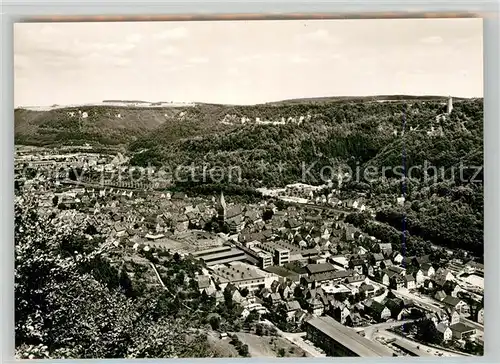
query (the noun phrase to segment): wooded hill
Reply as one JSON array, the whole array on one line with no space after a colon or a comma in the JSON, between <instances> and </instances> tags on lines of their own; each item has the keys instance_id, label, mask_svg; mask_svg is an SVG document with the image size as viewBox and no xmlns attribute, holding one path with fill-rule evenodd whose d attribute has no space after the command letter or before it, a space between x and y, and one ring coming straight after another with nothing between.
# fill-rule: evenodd
<instances>
[{"instance_id":1,"label":"wooded hill","mask_svg":"<svg viewBox=\"0 0 500 364\"><path fill-rule=\"evenodd\" d=\"M459 166L483 166L483 99L455 99L452 114L445 114L447 98L392 96L391 102L378 102L389 98L381 95L377 101L374 97L343 100L339 98L323 102L297 101L247 106L200 104L193 107L176 108L90 107L83 110L89 114L85 120L68 116L77 109L61 109L44 112L16 110L16 144L54 145L86 143L105 145L124 145L128 150L133 164L143 166L151 165L172 167L194 164L200 174L203 168L239 166L242 178L235 189L233 181L185 182L180 186L209 192L216 188L249 191L256 187L277 187L296 182L323 184L321 169L327 165L336 173L330 177L335 181L337 168L349 168L353 171L371 168L377 170L375 178L344 183L342 195L354 197L358 191L366 193L373 205L392 202L405 191L406 205L401 209L381 209L376 219L396 229L393 237L386 236L390 230L376 226L363 226L386 240L401 240L402 219L406 218L407 234L439 245L464 248L482 256L483 234L483 195L482 172L475 176L477 170L469 168L460 171ZM426 164L433 167L426 176L438 178L426 180L422 167ZM412 174L402 183L403 162L406 171L412 170ZM361 225L367 225L363 219L354 219ZM303 178L304 164L309 173ZM382 177L381 169L389 168ZM473 176L477 182L471 182Z\"/></svg>"}]
</instances>

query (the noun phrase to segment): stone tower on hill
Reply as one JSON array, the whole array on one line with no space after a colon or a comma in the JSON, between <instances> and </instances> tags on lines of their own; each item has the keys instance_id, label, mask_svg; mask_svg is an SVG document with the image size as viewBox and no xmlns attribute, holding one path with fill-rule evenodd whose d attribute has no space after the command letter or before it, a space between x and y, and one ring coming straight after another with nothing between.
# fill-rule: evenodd
<instances>
[{"instance_id":1,"label":"stone tower on hill","mask_svg":"<svg viewBox=\"0 0 500 364\"><path fill-rule=\"evenodd\" d=\"M452 98L450 95L448 99L447 110L447 114L450 114L452 112L453 108L453 103Z\"/></svg>"},{"instance_id":2,"label":"stone tower on hill","mask_svg":"<svg viewBox=\"0 0 500 364\"><path fill-rule=\"evenodd\" d=\"M221 226L225 223L227 211L226 203L224 197L223 192L221 192L221 194L219 202L217 207L218 221Z\"/></svg>"}]
</instances>

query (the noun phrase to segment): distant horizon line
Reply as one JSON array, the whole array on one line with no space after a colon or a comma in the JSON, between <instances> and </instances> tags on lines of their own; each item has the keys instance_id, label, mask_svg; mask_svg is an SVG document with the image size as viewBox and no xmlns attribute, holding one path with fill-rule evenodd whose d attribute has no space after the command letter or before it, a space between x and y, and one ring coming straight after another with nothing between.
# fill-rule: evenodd
<instances>
[{"instance_id":1,"label":"distant horizon line","mask_svg":"<svg viewBox=\"0 0 500 364\"><path fill-rule=\"evenodd\" d=\"M376 94L378 95L336 96L324 96L302 97L282 99L256 103L228 103L208 101L151 101L127 99L120 100L118 99L107 99L99 101L75 103L61 104L56 103L49 105L14 105L14 109L39 108L53 108L57 107L60 108L78 106L93 106L110 104L114 103L147 104L151 106L166 104L206 104L226 106L252 106L283 103L289 102L312 101L327 101L328 99L340 101L345 100L371 98L380 99L385 97L390 98L405 97L418 99L419 98L449 98L449 97L457 99L483 99L485 96L473 96L469 97L446 95L390 94Z\"/></svg>"}]
</instances>

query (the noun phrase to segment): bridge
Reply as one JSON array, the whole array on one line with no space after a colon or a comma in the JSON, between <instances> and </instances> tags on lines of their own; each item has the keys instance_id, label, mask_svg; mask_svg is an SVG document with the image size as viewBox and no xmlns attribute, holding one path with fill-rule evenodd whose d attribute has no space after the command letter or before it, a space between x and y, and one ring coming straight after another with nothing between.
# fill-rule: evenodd
<instances>
[{"instance_id":1,"label":"bridge","mask_svg":"<svg viewBox=\"0 0 500 364\"><path fill-rule=\"evenodd\" d=\"M99 189L104 188L111 188L128 191L164 191L165 189L157 186L152 183L139 183L121 182L117 181L116 183L97 183L76 181L67 179L60 182L63 184L70 185Z\"/></svg>"}]
</instances>

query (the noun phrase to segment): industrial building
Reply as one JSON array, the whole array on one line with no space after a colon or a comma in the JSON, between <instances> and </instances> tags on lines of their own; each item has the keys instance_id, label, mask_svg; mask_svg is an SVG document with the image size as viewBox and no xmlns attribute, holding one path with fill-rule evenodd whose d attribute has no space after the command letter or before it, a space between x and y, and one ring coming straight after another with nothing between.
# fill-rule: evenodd
<instances>
[{"instance_id":1,"label":"industrial building","mask_svg":"<svg viewBox=\"0 0 500 364\"><path fill-rule=\"evenodd\" d=\"M214 248L198 252L193 255L199 259L203 260L207 266L210 266L219 264L223 264L235 261L242 261L247 258L246 254L242 250L230 247L231 246L221 246L223 247Z\"/></svg>"},{"instance_id":2,"label":"industrial building","mask_svg":"<svg viewBox=\"0 0 500 364\"><path fill-rule=\"evenodd\" d=\"M279 247L277 247L274 252L274 259L277 265L281 266L290 262L290 251L287 249Z\"/></svg>"},{"instance_id":3,"label":"industrial building","mask_svg":"<svg viewBox=\"0 0 500 364\"><path fill-rule=\"evenodd\" d=\"M273 256L273 260L275 265L279 265L281 266L290 262L290 249L287 249L277 242L263 242L265 243L256 244L258 248L259 248L269 253Z\"/></svg>"},{"instance_id":4,"label":"industrial building","mask_svg":"<svg viewBox=\"0 0 500 364\"><path fill-rule=\"evenodd\" d=\"M239 262L234 262L227 265L218 265L211 268L214 275L214 278L220 282L221 287L230 283L239 289L246 288L251 291L265 287L265 275L260 273L258 268Z\"/></svg>"},{"instance_id":5,"label":"industrial building","mask_svg":"<svg viewBox=\"0 0 500 364\"><path fill-rule=\"evenodd\" d=\"M306 322L307 339L314 343L317 346L325 351L328 356L339 357L345 356L364 357L386 357L394 356L394 353L375 341L371 341L357 333L352 329L343 325L329 316L315 317Z\"/></svg>"},{"instance_id":6,"label":"industrial building","mask_svg":"<svg viewBox=\"0 0 500 364\"><path fill-rule=\"evenodd\" d=\"M257 247L253 246L254 247L249 248L251 252L249 253L256 257L259 261L260 267L263 269L273 265L273 256L268 252L264 251L261 249Z\"/></svg>"}]
</instances>

